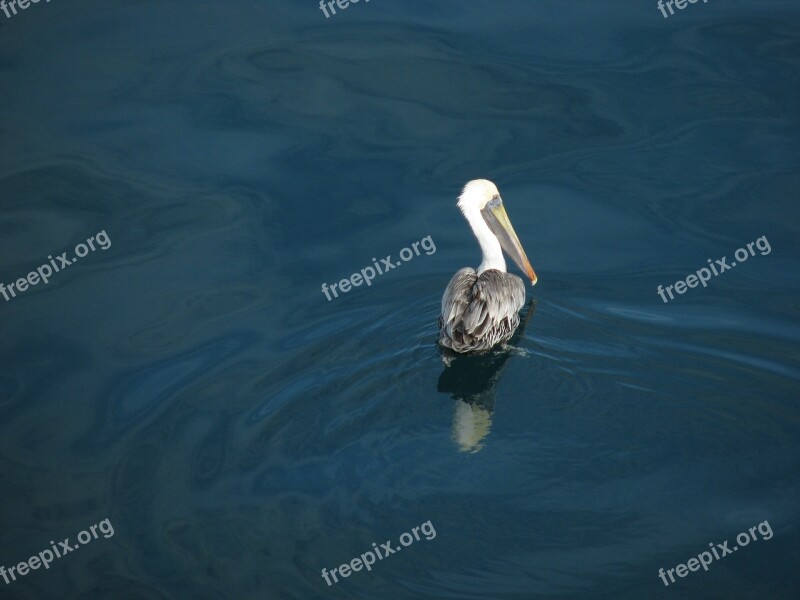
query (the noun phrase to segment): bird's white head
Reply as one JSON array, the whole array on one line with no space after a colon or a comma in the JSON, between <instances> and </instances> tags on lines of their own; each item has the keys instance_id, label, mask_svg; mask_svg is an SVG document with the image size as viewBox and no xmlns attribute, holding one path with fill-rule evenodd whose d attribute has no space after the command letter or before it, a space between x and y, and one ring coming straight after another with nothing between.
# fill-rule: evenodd
<instances>
[{"instance_id":1,"label":"bird's white head","mask_svg":"<svg viewBox=\"0 0 800 600\"><path fill-rule=\"evenodd\" d=\"M479 273L489 269L496 269L505 272L505 262L502 256L502 251L506 252L523 272L527 275L533 286L537 281L537 277L512 226L504 208L502 199L495 184L487 179L478 179L467 182L458 200L458 206L470 225L481 247L483 254L483 260L478 270Z\"/></svg>"},{"instance_id":2,"label":"bird's white head","mask_svg":"<svg viewBox=\"0 0 800 600\"><path fill-rule=\"evenodd\" d=\"M459 198L458 206L465 215L471 210L483 210L487 203L491 201L494 197L499 197L499 191L494 183L485 179L478 179L467 182Z\"/></svg>"}]
</instances>

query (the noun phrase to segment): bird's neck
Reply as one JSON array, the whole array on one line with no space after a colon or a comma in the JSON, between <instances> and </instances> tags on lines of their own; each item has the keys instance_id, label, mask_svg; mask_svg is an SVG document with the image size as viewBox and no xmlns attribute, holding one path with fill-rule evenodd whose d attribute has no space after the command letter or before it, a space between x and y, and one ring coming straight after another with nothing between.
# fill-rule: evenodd
<instances>
[{"instance_id":1,"label":"bird's neck","mask_svg":"<svg viewBox=\"0 0 800 600\"><path fill-rule=\"evenodd\" d=\"M506 272L506 265L501 246L497 238L486 223L482 216L478 210L467 210L464 214L482 250L482 261L477 271L479 275L485 271L491 269L495 269L502 272Z\"/></svg>"}]
</instances>

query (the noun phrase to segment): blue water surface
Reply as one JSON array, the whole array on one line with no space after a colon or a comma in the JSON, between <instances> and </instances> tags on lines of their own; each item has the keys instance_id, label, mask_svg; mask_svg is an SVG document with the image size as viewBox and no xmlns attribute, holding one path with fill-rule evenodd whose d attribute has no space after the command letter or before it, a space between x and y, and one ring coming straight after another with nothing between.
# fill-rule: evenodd
<instances>
[{"instance_id":1,"label":"blue water surface","mask_svg":"<svg viewBox=\"0 0 800 600\"><path fill-rule=\"evenodd\" d=\"M0 305L0 565L18 574L0 582L0 597L12 599L257 599L798 598L800 594L800 218L800 4L795 0L713 0L688 4L665 19L654 0L363 1L326 17L316 1L52 0L0 15L0 280L6 287L66 252L87 254ZM496 181L512 221L539 276L523 329L509 350L445 365L435 345L441 294L455 270L480 263L480 250L454 203L465 182L478 177ZM664 303L658 292L722 258L737 265ZM67 538L75 550L23 575L17 565ZM339 282L387 257L401 265L343 293ZM731 553L686 574L674 569L727 540ZM398 550L366 569L350 561L387 543ZM404 263L399 252L427 238L427 247ZM339 292L328 300L321 286L337 283Z\"/></svg>"}]
</instances>

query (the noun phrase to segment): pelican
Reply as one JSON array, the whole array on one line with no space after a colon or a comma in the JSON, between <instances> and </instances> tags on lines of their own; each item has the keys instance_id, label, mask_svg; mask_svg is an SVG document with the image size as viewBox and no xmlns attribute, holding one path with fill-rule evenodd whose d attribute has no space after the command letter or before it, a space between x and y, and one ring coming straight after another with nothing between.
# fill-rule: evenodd
<instances>
[{"instance_id":1,"label":"pelican","mask_svg":"<svg viewBox=\"0 0 800 600\"><path fill-rule=\"evenodd\" d=\"M473 353L487 350L510 339L519 325L519 312L525 301L525 285L520 277L506 272L506 264L503 255L503 249L535 285L537 277L508 218L497 188L491 181L480 179L468 182L461 193L457 205L468 222L482 250L482 261L477 270L467 267L460 269L451 279L443 295L441 315L439 319L439 345L458 353Z\"/></svg>"}]
</instances>

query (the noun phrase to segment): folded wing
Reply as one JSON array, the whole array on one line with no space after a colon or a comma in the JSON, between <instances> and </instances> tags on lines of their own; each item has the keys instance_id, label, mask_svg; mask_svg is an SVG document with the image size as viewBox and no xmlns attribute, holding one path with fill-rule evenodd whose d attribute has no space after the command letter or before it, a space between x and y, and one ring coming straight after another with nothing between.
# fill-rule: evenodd
<instances>
[{"instance_id":1,"label":"folded wing","mask_svg":"<svg viewBox=\"0 0 800 600\"><path fill-rule=\"evenodd\" d=\"M483 272L479 277L473 268L463 268L454 275L443 294L441 315L439 322L439 344L458 353L475 352L486 350L511 338L519 323L519 311L525 302L525 289L523 281L515 275L492 269Z\"/></svg>"}]
</instances>

